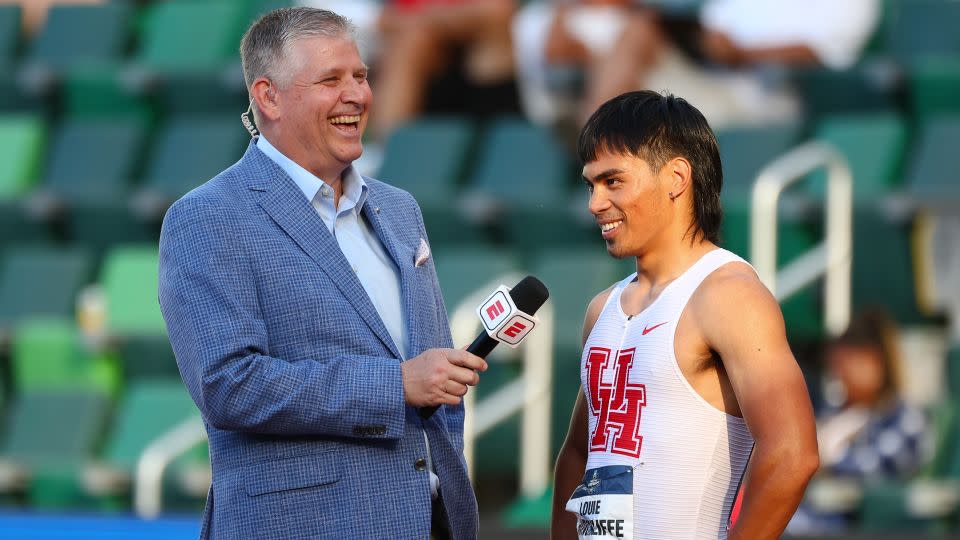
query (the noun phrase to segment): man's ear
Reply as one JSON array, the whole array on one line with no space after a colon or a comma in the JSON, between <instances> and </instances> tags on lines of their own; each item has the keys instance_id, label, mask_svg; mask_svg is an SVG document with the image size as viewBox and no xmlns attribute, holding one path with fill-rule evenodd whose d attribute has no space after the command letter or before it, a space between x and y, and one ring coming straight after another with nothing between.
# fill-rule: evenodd
<instances>
[{"instance_id":1,"label":"man's ear","mask_svg":"<svg viewBox=\"0 0 960 540\"><path fill-rule=\"evenodd\" d=\"M668 176L670 195L671 200L678 198L687 191L692 182L692 167L689 161L683 157L674 157L665 164L662 170Z\"/></svg>"},{"instance_id":2,"label":"man's ear","mask_svg":"<svg viewBox=\"0 0 960 540\"><path fill-rule=\"evenodd\" d=\"M281 111L280 108L280 99L276 87L270 80L265 77L260 77L253 82L250 89L250 94L255 102L259 110L259 115L264 118L273 121L279 119Z\"/></svg>"}]
</instances>

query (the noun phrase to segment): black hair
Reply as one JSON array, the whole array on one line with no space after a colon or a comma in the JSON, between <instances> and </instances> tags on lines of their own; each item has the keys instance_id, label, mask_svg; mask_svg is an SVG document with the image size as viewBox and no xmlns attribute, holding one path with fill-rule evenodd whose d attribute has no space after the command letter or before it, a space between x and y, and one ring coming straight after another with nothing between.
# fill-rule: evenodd
<instances>
[{"instance_id":1,"label":"black hair","mask_svg":"<svg viewBox=\"0 0 960 540\"><path fill-rule=\"evenodd\" d=\"M684 99L647 90L626 93L609 100L595 111L581 131L578 142L578 154L582 165L594 160L603 152L632 156L645 160L656 172L672 158L683 157L689 161L692 169L693 213L692 231L694 240L699 236L718 244L722 212L720 198L723 176L717 140L702 113Z\"/></svg>"}]
</instances>

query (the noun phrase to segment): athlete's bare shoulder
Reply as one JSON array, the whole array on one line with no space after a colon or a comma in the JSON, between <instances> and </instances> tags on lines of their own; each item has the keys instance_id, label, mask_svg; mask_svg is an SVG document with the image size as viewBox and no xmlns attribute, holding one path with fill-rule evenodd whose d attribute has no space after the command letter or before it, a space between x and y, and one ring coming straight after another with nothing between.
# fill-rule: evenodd
<instances>
[{"instance_id":1,"label":"athlete's bare shoulder","mask_svg":"<svg viewBox=\"0 0 960 540\"><path fill-rule=\"evenodd\" d=\"M757 275L756 271L748 264L740 261L725 264L711 273L698 288L691 300L698 303L703 307L718 307L729 313L731 309L738 311L749 308L756 308L755 302L765 303L766 300L773 301L773 296Z\"/></svg>"},{"instance_id":2,"label":"athlete's bare shoulder","mask_svg":"<svg viewBox=\"0 0 960 540\"><path fill-rule=\"evenodd\" d=\"M616 282L614 284L595 296L588 305L585 315L582 338L582 343L585 344L603 309L612 291L616 286Z\"/></svg>"},{"instance_id":3,"label":"athlete's bare shoulder","mask_svg":"<svg viewBox=\"0 0 960 540\"><path fill-rule=\"evenodd\" d=\"M778 303L750 266L742 262L732 262L721 267L709 275L697 289L690 301L691 313L710 343L718 334L732 336L745 331L758 330L762 327L776 335L783 333L783 320Z\"/></svg>"}]
</instances>

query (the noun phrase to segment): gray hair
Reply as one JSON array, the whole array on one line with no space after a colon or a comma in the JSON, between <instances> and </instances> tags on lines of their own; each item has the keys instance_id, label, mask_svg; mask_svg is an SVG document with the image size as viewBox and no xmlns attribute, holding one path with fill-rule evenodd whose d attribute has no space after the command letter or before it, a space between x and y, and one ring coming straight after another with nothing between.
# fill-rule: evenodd
<instances>
[{"instance_id":1,"label":"gray hair","mask_svg":"<svg viewBox=\"0 0 960 540\"><path fill-rule=\"evenodd\" d=\"M248 89L257 78L266 77L279 86L286 86L293 72L289 53L293 43L299 39L318 37L347 37L356 42L357 29L347 18L328 10L305 7L293 7L274 10L262 16L251 25L242 38L240 48L241 59L245 83Z\"/></svg>"}]
</instances>

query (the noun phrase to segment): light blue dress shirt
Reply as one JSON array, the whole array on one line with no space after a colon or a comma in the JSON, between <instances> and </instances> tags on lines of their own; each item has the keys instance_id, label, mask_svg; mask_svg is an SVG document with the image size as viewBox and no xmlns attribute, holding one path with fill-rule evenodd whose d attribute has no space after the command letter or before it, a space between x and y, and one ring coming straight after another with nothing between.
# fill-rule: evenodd
<instances>
[{"instance_id":1,"label":"light blue dress shirt","mask_svg":"<svg viewBox=\"0 0 960 540\"><path fill-rule=\"evenodd\" d=\"M334 200L334 188L281 153L261 134L257 141L257 147L289 175L305 195L336 239L342 252L354 271L404 359L408 358L408 343L406 321L403 315L399 270L361 213L369 187L351 165L342 174L342 192L338 207Z\"/></svg>"}]
</instances>

